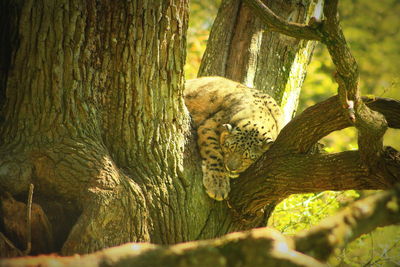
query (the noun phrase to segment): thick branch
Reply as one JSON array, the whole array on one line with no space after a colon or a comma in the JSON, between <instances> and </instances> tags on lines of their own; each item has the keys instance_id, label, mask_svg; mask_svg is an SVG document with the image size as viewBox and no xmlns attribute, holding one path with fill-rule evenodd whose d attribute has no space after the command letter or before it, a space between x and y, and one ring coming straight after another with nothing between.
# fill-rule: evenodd
<instances>
[{"instance_id":1,"label":"thick branch","mask_svg":"<svg viewBox=\"0 0 400 267\"><path fill-rule=\"evenodd\" d=\"M229 234L217 239L191 242L168 246L164 246L142 243L132 243L117 247L106 249L89 255L66 257L49 256L29 257L4 260L0 262L3 267L22 266L151 266L189 266L193 267L198 266L303 266L325 266L318 260L325 261L333 253L335 248L341 247L364 233L368 233L379 226L383 226L400 222L400 187L390 192L382 192L354 203L337 215L325 220L310 230L298 234L292 238L284 236L275 230L267 228L254 229L250 231Z\"/></svg>"},{"instance_id":2,"label":"thick branch","mask_svg":"<svg viewBox=\"0 0 400 267\"><path fill-rule=\"evenodd\" d=\"M229 203L235 213L240 215L244 220L250 223L262 215L263 208L272 203L278 202L291 194L298 193L320 192L326 190L344 190L353 189L357 190L368 189L390 189L396 182L400 182L400 153L393 149L387 148L380 158L379 165L373 172L364 165L361 159L359 151L350 151L334 154L297 154L275 155L268 152L257 162L236 180L232 182L232 189L230 193Z\"/></svg>"},{"instance_id":3,"label":"thick branch","mask_svg":"<svg viewBox=\"0 0 400 267\"><path fill-rule=\"evenodd\" d=\"M289 151L300 153L308 153L312 146L322 138L334 131L340 130L347 127L352 126L352 123L348 120L343 112L338 99L338 96L334 96L307 109L302 113L296 117L287 125L282 130L278 137L272 150L279 150L286 154ZM384 115L390 127L398 129L400 128L400 101L384 98L374 98L376 99L363 98L367 107ZM296 138L292 138L295 134Z\"/></svg>"},{"instance_id":4,"label":"thick branch","mask_svg":"<svg viewBox=\"0 0 400 267\"><path fill-rule=\"evenodd\" d=\"M280 150L284 153L290 151L296 153L307 153L312 147L316 143L322 138L330 133L350 126L349 121L344 118L337 95L310 107L297 116L284 127L280 133L271 150ZM296 138L293 137L295 134Z\"/></svg>"},{"instance_id":5,"label":"thick branch","mask_svg":"<svg viewBox=\"0 0 400 267\"><path fill-rule=\"evenodd\" d=\"M230 234L218 239L184 243L171 246L162 246L147 244L133 243L118 247L106 249L95 253L79 257L64 257L60 258L48 256L33 257L7 260L2 263L3 267L20 266L94 266L133 266L137 267L144 266L158 266L162 267L183 266L197 267L210 266L218 267L229 266L239 266L244 267L249 266L303 266L316 267L324 265L309 256L299 253L292 249L293 243L288 240L275 230L267 228L262 228L244 232Z\"/></svg>"},{"instance_id":6,"label":"thick branch","mask_svg":"<svg viewBox=\"0 0 400 267\"><path fill-rule=\"evenodd\" d=\"M322 36L316 29L314 26L305 25L296 23L288 22L278 16L271 10L260 0L244 0L253 10L266 25L268 25L268 29L293 37L301 39L312 40L321 40Z\"/></svg>"},{"instance_id":7,"label":"thick branch","mask_svg":"<svg viewBox=\"0 0 400 267\"><path fill-rule=\"evenodd\" d=\"M400 129L400 101L388 98L374 98L362 97L363 100L369 108L380 113L384 115L389 127L391 128Z\"/></svg>"}]
</instances>

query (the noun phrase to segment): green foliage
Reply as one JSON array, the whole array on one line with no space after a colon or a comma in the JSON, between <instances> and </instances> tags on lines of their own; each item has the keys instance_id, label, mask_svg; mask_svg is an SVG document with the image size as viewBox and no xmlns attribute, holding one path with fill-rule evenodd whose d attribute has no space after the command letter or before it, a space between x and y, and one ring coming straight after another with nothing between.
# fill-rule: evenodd
<instances>
[{"instance_id":1,"label":"green foliage","mask_svg":"<svg viewBox=\"0 0 400 267\"><path fill-rule=\"evenodd\" d=\"M358 192L351 190L340 192L327 191L321 193L299 194L293 195L283 201L276 207L272 216L270 217L268 225L277 229L283 233L291 235L301 230L309 229L313 225L317 224L320 220L336 213L338 208L358 198L359 196Z\"/></svg>"},{"instance_id":2,"label":"green foliage","mask_svg":"<svg viewBox=\"0 0 400 267\"><path fill-rule=\"evenodd\" d=\"M332 266L400 266L400 227L396 226L387 226L389 227L379 228L372 232L359 238L347 246L337 255L331 258L329 262Z\"/></svg>"},{"instance_id":3,"label":"green foliage","mask_svg":"<svg viewBox=\"0 0 400 267\"><path fill-rule=\"evenodd\" d=\"M293 195L286 199L277 206L269 220L268 226L276 228L284 234L292 235L301 230L307 230L312 226L317 224L323 219L336 213L341 208L352 202L360 197L360 192L352 190L338 192L328 191L319 193L301 194ZM359 238L345 247L329 260L329 266L396 266L400 265L400 226L388 226L390 227L379 228L369 234L363 235Z\"/></svg>"},{"instance_id":4,"label":"green foliage","mask_svg":"<svg viewBox=\"0 0 400 267\"><path fill-rule=\"evenodd\" d=\"M354 1L341 1L340 11L344 33L357 60L360 66L360 84L364 94L368 94L383 95L389 97L400 98L399 87L399 80L400 70L397 63L400 62L400 50L398 45L400 42L400 15L400 2L396 0L364 1Z\"/></svg>"},{"instance_id":5,"label":"green foliage","mask_svg":"<svg viewBox=\"0 0 400 267\"><path fill-rule=\"evenodd\" d=\"M217 14L218 8L220 4L221 0L190 0L190 11L189 28L187 36L187 62L185 66L185 73L186 79L192 79L197 77L197 73L200 65L202 56L205 50L208 38L212 24Z\"/></svg>"}]
</instances>

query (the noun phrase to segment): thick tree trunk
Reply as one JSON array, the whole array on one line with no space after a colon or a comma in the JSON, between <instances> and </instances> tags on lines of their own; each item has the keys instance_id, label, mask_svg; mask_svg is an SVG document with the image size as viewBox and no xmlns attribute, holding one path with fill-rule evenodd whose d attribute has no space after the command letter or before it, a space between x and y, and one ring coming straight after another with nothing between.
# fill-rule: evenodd
<instances>
[{"instance_id":1,"label":"thick tree trunk","mask_svg":"<svg viewBox=\"0 0 400 267\"><path fill-rule=\"evenodd\" d=\"M62 246L62 253L87 252L132 241L150 241L158 243L171 243L183 241L194 235L190 213L192 207L181 204L190 197L189 184L183 173L183 154L188 125L188 116L182 99L185 40L188 7L186 1L147 1L139 2L59 1L2 1L2 12L13 14L2 29L2 36L7 35L5 48L1 50L2 75L1 92L7 96L3 109L4 123L1 128L0 183L3 189L24 200L30 182L35 184L34 201L43 207L53 226L58 249Z\"/></svg>"}]
</instances>

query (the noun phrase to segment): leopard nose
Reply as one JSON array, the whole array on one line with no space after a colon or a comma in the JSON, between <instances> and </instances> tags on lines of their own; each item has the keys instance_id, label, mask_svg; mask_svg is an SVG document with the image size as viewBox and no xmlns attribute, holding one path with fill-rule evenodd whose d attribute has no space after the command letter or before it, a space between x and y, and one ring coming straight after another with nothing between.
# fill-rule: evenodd
<instances>
[{"instance_id":1,"label":"leopard nose","mask_svg":"<svg viewBox=\"0 0 400 267\"><path fill-rule=\"evenodd\" d=\"M232 162L227 162L225 165L226 170L230 172L234 172L237 168L236 165L231 163Z\"/></svg>"},{"instance_id":2,"label":"leopard nose","mask_svg":"<svg viewBox=\"0 0 400 267\"><path fill-rule=\"evenodd\" d=\"M230 172L235 172L239 169L241 165L241 161L240 158L232 156L232 157L227 158L225 161L225 168Z\"/></svg>"}]
</instances>

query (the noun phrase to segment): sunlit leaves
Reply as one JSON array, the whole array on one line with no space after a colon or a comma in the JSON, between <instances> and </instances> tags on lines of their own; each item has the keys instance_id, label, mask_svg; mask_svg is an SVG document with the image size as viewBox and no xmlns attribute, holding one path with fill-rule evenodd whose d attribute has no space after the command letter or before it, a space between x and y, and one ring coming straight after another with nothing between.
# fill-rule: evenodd
<instances>
[{"instance_id":1,"label":"sunlit leaves","mask_svg":"<svg viewBox=\"0 0 400 267\"><path fill-rule=\"evenodd\" d=\"M317 224L320 220L336 213L339 207L353 201L359 197L359 194L353 190L348 190L350 191L338 192L328 191L319 193L301 194L293 195L286 199L277 206L269 220L268 225L277 229L286 234L293 234L301 230L308 229L313 225Z\"/></svg>"},{"instance_id":2,"label":"sunlit leaves","mask_svg":"<svg viewBox=\"0 0 400 267\"><path fill-rule=\"evenodd\" d=\"M347 246L337 255L331 258L329 262L332 266L400 266L400 227L392 226L382 228L379 228L372 232L359 238Z\"/></svg>"},{"instance_id":3,"label":"sunlit leaves","mask_svg":"<svg viewBox=\"0 0 400 267\"><path fill-rule=\"evenodd\" d=\"M210 30L217 13L220 2L220 0L191 0L190 3L190 12L189 27L187 37L187 60L185 68L186 79L191 79L196 78L197 74L201 61L202 56L205 50Z\"/></svg>"}]
</instances>

